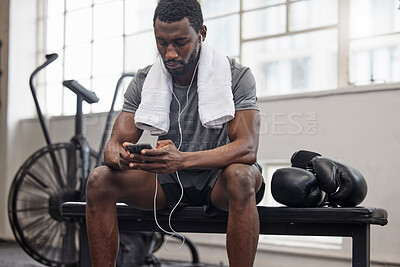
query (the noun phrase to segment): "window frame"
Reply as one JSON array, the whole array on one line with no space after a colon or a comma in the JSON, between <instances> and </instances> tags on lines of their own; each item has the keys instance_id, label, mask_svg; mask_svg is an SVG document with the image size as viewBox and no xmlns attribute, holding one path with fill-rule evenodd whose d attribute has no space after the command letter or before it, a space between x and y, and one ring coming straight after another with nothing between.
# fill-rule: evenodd
<instances>
[{"instance_id":1,"label":"window frame","mask_svg":"<svg viewBox=\"0 0 400 267\"><path fill-rule=\"evenodd\" d=\"M349 0L338 0L338 14L337 23L329 25L294 31L290 31L290 14L292 5L305 0L283 0L279 3L266 4L258 6L254 8L245 8L244 0L239 0L239 10L230 10L227 12L220 12L216 15L208 16L204 13L204 20L206 21L235 15L239 15L239 55L231 55L241 63L243 60L243 45L247 43L251 42L301 34L327 30L336 29L338 33L337 54L337 86L330 91L344 88L355 87L362 88L362 85L351 84L349 75L350 71L350 48L351 42L357 40L365 38L379 37L379 35L373 35L366 37L350 38L350 18L351 12L350 10L351 4ZM286 6L286 28L285 32L278 34L257 36L253 38L245 38L243 30L243 17L246 12L251 12L271 8L278 6ZM46 50L46 45L45 36L47 32L44 21L48 15L45 8L48 0L38 1L38 46L37 61L41 62ZM123 11L124 20L123 23L124 30L122 35L123 41L123 64L122 68L123 72L132 71L137 70L127 70L126 57L126 40L130 37L152 31L152 29L142 30L132 33L125 33L125 11ZM63 46L60 51L53 52L61 52L60 57L64 59L66 46L65 44L66 12L74 12L80 9L75 9L67 11L67 0L59 0L64 2L64 12L63 10L64 21ZM46 99L46 74L39 76L38 86L39 96ZM93 15L94 6L101 5L113 2L112 0L97 2L93 1L90 7ZM286 97L295 94L299 94L295 91L285 92L280 96ZM98 110L86 106L85 111L90 113ZM272 97L276 97L278 95L261 95L261 99ZM400 32L392 32L384 35L400 35ZM64 79L64 60L62 64L62 76ZM128 0L117 0L123 2L124 9ZM64 107L59 115L71 115L65 114ZM400 82L388 82L385 84L396 84ZM95 41L92 35L92 40L90 44L92 46ZM93 74L90 78L91 86L93 82ZM65 98L65 90L63 90L62 97ZM320 92L324 90L319 89L313 92ZM61 99L62 105L65 105L65 101ZM198 0L201 4L206 0ZM371 86L376 85L371 81ZM122 103L117 106L121 107ZM121 102L123 97L120 97ZM44 111L46 114L46 107Z\"/></svg>"}]
</instances>

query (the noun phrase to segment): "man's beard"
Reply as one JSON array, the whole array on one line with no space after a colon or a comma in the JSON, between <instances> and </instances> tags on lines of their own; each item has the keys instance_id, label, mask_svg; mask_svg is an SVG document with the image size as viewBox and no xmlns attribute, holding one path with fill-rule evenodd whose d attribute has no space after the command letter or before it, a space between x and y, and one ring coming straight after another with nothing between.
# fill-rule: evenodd
<instances>
[{"instance_id":1,"label":"man's beard","mask_svg":"<svg viewBox=\"0 0 400 267\"><path fill-rule=\"evenodd\" d=\"M198 54L196 54L198 43L196 43L196 46L193 51L190 57L189 58L187 63L186 63L183 61L178 60L174 60L164 61L164 64L171 62L177 62L183 65L183 70L179 71L172 71L168 68L166 68L171 75L172 76L182 76L186 74L195 67L198 58Z\"/></svg>"}]
</instances>

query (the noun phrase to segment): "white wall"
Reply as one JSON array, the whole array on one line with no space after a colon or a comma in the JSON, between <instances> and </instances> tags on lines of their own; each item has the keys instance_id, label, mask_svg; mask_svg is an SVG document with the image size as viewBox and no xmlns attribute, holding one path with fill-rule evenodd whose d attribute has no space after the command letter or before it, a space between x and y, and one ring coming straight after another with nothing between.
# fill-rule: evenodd
<instances>
[{"instance_id":1,"label":"white wall","mask_svg":"<svg viewBox=\"0 0 400 267\"><path fill-rule=\"evenodd\" d=\"M0 181L5 185L1 187L0 226L0 236L11 237L7 214L7 206L8 190L13 177L22 163L32 151L26 150L20 145L24 137L22 132L18 130L19 120L29 117L33 117L34 111L33 101L30 94L28 81L31 73L36 67L36 1L28 0L14 0L10 2L9 15L10 19L9 24L9 36L8 73L7 98L2 100L7 108L5 112L5 123L2 122L1 128L6 127L6 132L1 141L4 148L1 158L5 165L0 172ZM40 142L37 137L30 138L31 142L36 143Z\"/></svg>"}]
</instances>

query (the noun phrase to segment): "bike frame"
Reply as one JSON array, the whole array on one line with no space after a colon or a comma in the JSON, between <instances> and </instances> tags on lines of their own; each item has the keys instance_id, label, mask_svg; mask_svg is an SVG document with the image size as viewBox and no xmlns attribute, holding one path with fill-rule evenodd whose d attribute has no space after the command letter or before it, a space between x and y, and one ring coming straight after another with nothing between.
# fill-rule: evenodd
<instances>
[{"instance_id":1,"label":"bike frame","mask_svg":"<svg viewBox=\"0 0 400 267\"><path fill-rule=\"evenodd\" d=\"M109 130L111 125L112 117L114 110L115 103L117 98L120 86L122 84L122 80L127 77L134 77L136 73L126 73L121 76L118 81L115 90L110 110L109 110L106 122L104 132L103 130L103 135L98 154L97 162L96 163L96 167L101 165L102 164L104 148L107 141L108 135Z\"/></svg>"},{"instance_id":2,"label":"bike frame","mask_svg":"<svg viewBox=\"0 0 400 267\"><path fill-rule=\"evenodd\" d=\"M72 145L69 152L73 154L77 149L80 153L81 185L79 196L80 200L84 200L85 196L85 188L86 182L90 169L90 147L86 139L82 134L83 118L82 105L83 101L87 101L89 103L95 103L99 100L95 94L87 90L75 82L70 89L76 93L77 97L77 108L75 118L75 136L72 137L71 142ZM55 54L46 55L46 61L33 72L30 77L29 82L30 87L41 126L47 146L51 146L52 144L50 136L46 125L45 120L38 101L34 84L34 78L37 74L40 71L57 59L58 55L54 53ZM49 151L55 173L62 188L71 188L76 178L75 168L76 164L76 157L71 157L68 159L67 182L66 186L61 176L61 172L54 151L50 149Z\"/></svg>"},{"instance_id":3,"label":"bike frame","mask_svg":"<svg viewBox=\"0 0 400 267\"><path fill-rule=\"evenodd\" d=\"M77 111L75 117L75 136L70 141L79 149L80 153L80 160L81 178L80 199L83 200L85 199L86 186L86 182L89 175L90 169L90 147L86 138L82 135L83 119L82 121L83 116L82 107L83 101L83 97L77 94ZM75 173L69 173L74 170L74 168L68 168L68 177L74 178Z\"/></svg>"},{"instance_id":4,"label":"bike frame","mask_svg":"<svg viewBox=\"0 0 400 267\"><path fill-rule=\"evenodd\" d=\"M40 70L44 69L46 67L58 58L58 55L56 53L52 54L46 55L46 60L44 63L34 70L29 79L29 83L31 91L32 94L39 119L40 124L44 135L47 146L51 146L51 141L46 125L43 114L40 107L39 102L36 95L36 91L34 85L34 78ZM49 151L51 159L52 159L53 167L59 182L60 186L65 187L65 184L61 177L61 175L60 166L59 166L55 155L53 150L50 149Z\"/></svg>"},{"instance_id":5,"label":"bike frame","mask_svg":"<svg viewBox=\"0 0 400 267\"><path fill-rule=\"evenodd\" d=\"M91 149L87 140L83 135L83 113L82 106L84 100L90 104L98 102L99 100L95 94L86 89L75 80L63 81L63 85L67 87L77 95L77 102L75 118L75 134L70 141L72 145L70 151L71 155L77 151L79 151L81 178L81 186L79 194L79 200L85 200L86 182L90 172L90 153ZM52 54L46 55L46 61L36 69L34 71L30 76L29 83L42 130L47 145L51 146L52 142L46 125L45 120L38 101L34 84L34 78L37 74L40 71L57 59L58 55L54 53ZM118 81L115 90L110 110L109 110L103 135L96 161L96 166L100 166L102 164L104 148L107 141L113 115L115 103L118 95L119 89L123 79L127 77L133 77L136 73L126 73L121 76ZM76 163L76 157L71 157L68 159L67 182L67 186L61 178L61 172L57 162L56 157L53 150L49 150L52 161L54 170L61 186L63 187L71 188L70 185L74 184L76 177L75 169Z\"/></svg>"}]
</instances>

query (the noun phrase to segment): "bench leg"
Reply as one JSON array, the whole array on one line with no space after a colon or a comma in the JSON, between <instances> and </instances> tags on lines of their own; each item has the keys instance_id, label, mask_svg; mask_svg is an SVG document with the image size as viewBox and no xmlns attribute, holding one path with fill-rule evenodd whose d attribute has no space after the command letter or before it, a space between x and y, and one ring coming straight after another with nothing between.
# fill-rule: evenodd
<instances>
[{"instance_id":1,"label":"bench leg","mask_svg":"<svg viewBox=\"0 0 400 267\"><path fill-rule=\"evenodd\" d=\"M353 234L353 240L353 249L352 266L355 267L370 267L370 225L368 224L361 224L361 225L354 227Z\"/></svg>"},{"instance_id":2,"label":"bench leg","mask_svg":"<svg viewBox=\"0 0 400 267\"><path fill-rule=\"evenodd\" d=\"M87 234L86 222L84 219L80 226L80 266L83 267L90 267L92 266L91 262L89 244Z\"/></svg>"}]
</instances>

